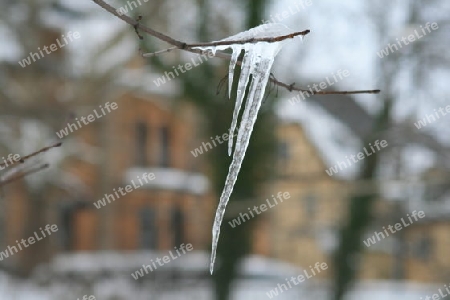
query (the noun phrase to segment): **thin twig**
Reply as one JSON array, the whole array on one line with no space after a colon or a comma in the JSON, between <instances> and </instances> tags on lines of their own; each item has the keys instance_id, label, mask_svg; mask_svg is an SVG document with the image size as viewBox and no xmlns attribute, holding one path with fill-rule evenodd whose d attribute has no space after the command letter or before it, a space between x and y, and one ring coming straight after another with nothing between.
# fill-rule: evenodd
<instances>
[{"instance_id":1,"label":"thin twig","mask_svg":"<svg viewBox=\"0 0 450 300\"><path fill-rule=\"evenodd\" d=\"M228 74L226 75L220 80L216 91L216 95L219 95L222 88L225 83L227 83Z\"/></svg>"},{"instance_id":2,"label":"thin twig","mask_svg":"<svg viewBox=\"0 0 450 300\"><path fill-rule=\"evenodd\" d=\"M141 41L142 40L145 38L139 33L138 28L139 21L143 20L142 19L142 16L138 16L138 18L136 20L137 24L135 25L134 26L135 32Z\"/></svg>"},{"instance_id":3,"label":"thin twig","mask_svg":"<svg viewBox=\"0 0 450 300\"><path fill-rule=\"evenodd\" d=\"M15 165L18 163L24 163L25 161L26 160L39 154L47 151L51 149L56 147L60 147L62 143L60 142L59 142L50 146L44 147L39 150L32 153L23 157L21 157L19 161L13 161L13 163L8 164L6 163L0 164L0 167L7 166L5 165L11 166Z\"/></svg>"},{"instance_id":4,"label":"thin twig","mask_svg":"<svg viewBox=\"0 0 450 300\"><path fill-rule=\"evenodd\" d=\"M288 35L276 37L259 39L252 39L236 41L224 41L205 43L197 43L189 44L175 39L162 33L145 26L138 21L141 19L135 20L125 15L119 14L115 8L101 0L91 0L95 3L110 13L134 27L139 36L138 29L171 45L178 49L198 54L204 54L205 51L198 49L194 49L194 47L203 47L225 45L250 43L254 43L262 41L274 42L300 35L306 35L311 31L307 30L300 32L296 32ZM294 91L305 92L311 94L323 95L342 94L376 94L380 92L380 90L370 90L348 91L321 91L312 93L308 90L295 87L295 83L290 85L279 81L274 78L270 78L270 81L277 85L285 88L290 92ZM230 55L219 51L214 54L219 58L230 59ZM167 49L160 52L162 53L166 51ZM236 64L240 64L239 60Z\"/></svg>"},{"instance_id":5,"label":"thin twig","mask_svg":"<svg viewBox=\"0 0 450 300\"><path fill-rule=\"evenodd\" d=\"M119 14L117 10L113 7L102 0L91 0L95 3L110 13L121 19L135 28L140 30L170 44L178 47L181 49L186 44L174 39L164 34L147 27L138 21L131 18L125 15Z\"/></svg>"},{"instance_id":6,"label":"thin twig","mask_svg":"<svg viewBox=\"0 0 450 300\"><path fill-rule=\"evenodd\" d=\"M44 147L39 150L28 155L23 157L22 159L25 160L30 158L36 155L47 151L53 148L59 147L63 144L60 142L59 142L52 145L45 147Z\"/></svg>"},{"instance_id":7,"label":"thin twig","mask_svg":"<svg viewBox=\"0 0 450 300\"><path fill-rule=\"evenodd\" d=\"M177 46L174 46L166 49L151 53L144 53L143 52L142 57L150 57L165 53L170 52L174 50L179 49Z\"/></svg>"},{"instance_id":8,"label":"thin twig","mask_svg":"<svg viewBox=\"0 0 450 300\"><path fill-rule=\"evenodd\" d=\"M49 167L49 164L44 164L37 167L10 177L5 180L0 181L0 187L1 187L7 184L15 181L25 177L26 176L40 171Z\"/></svg>"},{"instance_id":9,"label":"thin twig","mask_svg":"<svg viewBox=\"0 0 450 300\"><path fill-rule=\"evenodd\" d=\"M354 94L376 94L380 93L380 90L376 89L377 90L367 90L345 91L312 91L295 87L295 83L289 85L279 81L274 77L276 76L272 76L271 75L270 80L271 81L277 85L285 88L291 92L293 91L297 91L308 94L308 96L315 95L328 95L339 94L343 95Z\"/></svg>"},{"instance_id":10,"label":"thin twig","mask_svg":"<svg viewBox=\"0 0 450 300\"><path fill-rule=\"evenodd\" d=\"M15 172L12 176L8 177L5 179L0 180L0 187L1 187L7 184L20 179L26 176L40 171L49 167L49 164L46 163L41 165L37 167L33 167L28 170L21 172ZM51 149L57 147L59 147L63 144L60 142L58 142L54 144L46 147L41 148L41 149L23 157L18 161L23 164L26 160L39 154L47 151ZM13 163L9 165L13 165L17 164L17 160Z\"/></svg>"}]
</instances>

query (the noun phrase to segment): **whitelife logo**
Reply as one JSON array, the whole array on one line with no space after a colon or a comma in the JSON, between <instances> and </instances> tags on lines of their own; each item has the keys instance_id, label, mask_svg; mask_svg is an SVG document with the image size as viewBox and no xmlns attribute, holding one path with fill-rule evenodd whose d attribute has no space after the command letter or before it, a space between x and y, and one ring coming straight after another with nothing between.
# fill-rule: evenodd
<instances>
[{"instance_id":1,"label":"whitelife logo","mask_svg":"<svg viewBox=\"0 0 450 300\"><path fill-rule=\"evenodd\" d=\"M409 226L414 222L409 214L407 214L408 219L410 223L405 222L404 218L400 218L402 223L396 223L394 226L390 225L388 226L388 230L383 225L384 235L383 232L374 232L374 235L366 240L362 242L368 247L375 244L376 243L387 237L389 237L389 231L390 231L391 235L402 229ZM417 217L422 218L426 217L424 211L422 211L417 212L416 210L411 213L411 214L415 221L419 221ZM395 230L393 229L395 226Z\"/></svg>"},{"instance_id":2,"label":"whitelife logo","mask_svg":"<svg viewBox=\"0 0 450 300\"><path fill-rule=\"evenodd\" d=\"M101 109L102 115L98 114L97 109L93 110L94 114L90 114L86 117L82 116L80 118L84 125L87 125L100 118L111 112L111 109L115 111L118 107L118 106L116 102L111 102L113 103L105 102L104 107L101 105L99 105L100 109ZM69 135L69 129L71 134L72 133L77 130L83 126L78 119L79 118L74 119L76 120L77 124L73 123L67 123L67 126L63 129L56 133L56 134L60 140L61 139L66 136ZM107 112L104 112L106 108Z\"/></svg>"},{"instance_id":3,"label":"whitelife logo","mask_svg":"<svg viewBox=\"0 0 450 300\"><path fill-rule=\"evenodd\" d=\"M440 119L441 116L446 116L449 112L450 114L450 105L447 105L445 108L445 112L443 107L440 107L438 110L434 109L434 115L432 114L428 115L428 113L425 118L418 120L419 121L414 123L414 124L417 129L420 129L427 126L427 125L432 123L435 122ZM438 112L439 110L440 114L439 116Z\"/></svg>"},{"instance_id":4,"label":"whitelife logo","mask_svg":"<svg viewBox=\"0 0 450 300\"><path fill-rule=\"evenodd\" d=\"M246 222L246 217L248 221L256 216L253 213L253 211L258 215L270 208L276 207L279 203L278 202L274 195L272 195L272 198L274 203L271 203L270 198L266 199L267 206L266 204L261 204L258 206L254 205L253 209L248 208L248 211L251 216L251 219L250 216L246 213L240 213L238 218L233 219L233 220L228 222L232 228L234 228L239 225L241 225L241 219L243 221L242 222ZM277 197L281 203L286 199L290 199L290 193L288 192L278 192ZM260 211L258 209L259 207Z\"/></svg>"},{"instance_id":5,"label":"whitelife logo","mask_svg":"<svg viewBox=\"0 0 450 300\"><path fill-rule=\"evenodd\" d=\"M328 269L328 265L324 262L321 263L317 262L316 263L314 267L310 266L310 273L309 271L305 269L303 273L305 275L301 274L296 277L292 276L289 280L288 278L285 279L287 284L278 284L276 288L271 290L265 293L271 299L279 295L279 293L283 293L285 291L292 288L291 282L295 285L297 285L301 283L307 279L309 279L318 274L322 271Z\"/></svg>"},{"instance_id":6,"label":"whitelife logo","mask_svg":"<svg viewBox=\"0 0 450 300\"><path fill-rule=\"evenodd\" d=\"M208 150L212 150L213 146L208 142L202 142L202 145L192 151L190 151L193 156L196 157L204 153L203 151L207 152ZM210 137L212 144L213 142L214 147L218 146L215 141L217 141L219 145L228 140L237 136L237 133L233 135L229 135L228 133L224 133L222 136L216 135L216 138ZM223 140L219 139L222 137ZM209 149L207 147L208 145Z\"/></svg>"},{"instance_id":7,"label":"whitelife logo","mask_svg":"<svg viewBox=\"0 0 450 300\"><path fill-rule=\"evenodd\" d=\"M170 71L165 71L163 76L160 77L153 81L157 87L158 87L177 77L181 75L178 71L178 70L183 74L192 69L202 64L207 61L208 61L208 58L212 58L216 56L210 51L209 50L206 54L202 54L197 56L198 63L197 64L193 57L191 60L192 64L188 62L183 65L179 64L176 68L176 66L172 66L174 73ZM203 56L204 60L201 60Z\"/></svg>"},{"instance_id":8,"label":"whitelife logo","mask_svg":"<svg viewBox=\"0 0 450 300\"><path fill-rule=\"evenodd\" d=\"M0 170L4 170L5 169L9 166L14 164L18 162L23 162L19 154L10 154L6 157L8 158L6 160L5 157L2 157L3 161L4 162L0 164ZM8 161L10 162L8 165Z\"/></svg>"},{"instance_id":9,"label":"whitelife logo","mask_svg":"<svg viewBox=\"0 0 450 300\"><path fill-rule=\"evenodd\" d=\"M343 161L337 162L337 164L330 168L326 170L326 172L329 176L333 176L335 174L339 172L338 166L342 171L344 166L346 168L351 167L352 163L356 163L363 159L367 156L370 156L376 152L376 151L370 142L369 146L372 151L372 152L367 151L366 147L363 148L364 152L360 152L355 155L350 155L351 161L349 160L348 156L345 156L346 160L346 162ZM388 146L388 144L386 140L381 140L383 141L375 140L374 145L377 149L379 151L381 150L380 145L383 149L384 148ZM365 152L366 156L364 155Z\"/></svg>"},{"instance_id":10,"label":"whitelife logo","mask_svg":"<svg viewBox=\"0 0 450 300\"><path fill-rule=\"evenodd\" d=\"M327 76L326 78L325 76L325 81L323 81L318 84L314 83L312 86L308 84L309 93L308 91L304 91L293 97L288 100L290 104L294 105L300 102L305 100L313 95L315 94L313 93L319 92L335 84L340 80L342 80L350 76L350 71L346 69L344 70L339 70L335 73L332 73L332 80Z\"/></svg>"},{"instance_id":11,"label":"whitelife logo","mask_svg":"<svg viewBox=\"0 0 450 300\"><path fill-rule=\"evenodd\" d=\"M427 295L425 298L421 297L419 298L422 300L439 300L444 298L450 295L450 291L449 286L446 285L448 284L444 284L445 291L441 288L438 289L439 294L436 293L431 296ZM444 292L446 291L447 293Z\"/></svg>"},{"instance_id":12,"label":"whitelife logo","mask_svg":"<svg viewBox=\"0 0 450 300\"><path fill-rule=\"evenodd\" d=\"M281 13L271 14L269 20L262 20L263 25L264 24L277 23L283 22L282 21L291 17L312 5L312 1L311 0L307 0L303 1L300 1L293 4L295 5L288 5L287 10L283 10Z\"/></svg>"},{"instance_id":13,"label":"whitelife logo","mask_svg":"<svg viewBox=\"0 0 450 300\"><path fill-rule=\"evenodd\" d=\"M409 36L407 37L403 37L402 36L401 41L397 38L396 37L397 44L390 44L389 42L388 46L381 50L382 51L377 52L377 55L381 58L388 56L389 54L399 50L399 46L401 48L408 45L413 42L420 39L425 36L429 33L431 33L431 28L432 30L436 30L439 28L438 24L434 22L433 23L427 22L424 29L422 25L420 25L420 27L423 34L421 36L417 29L414 30L414 34L407 35Z\"/></svg>"},{"instance_id":14,"label":"whitelife logo","mask_svg":"<svg viewBox=\"0 0 450 300\"><path fill-rule=\"evenodd\" d=\"M53 233L58 231L57 225L55 224L51 225L47 224L44 228L45 229L40 228L40 234L39 236L38 232L34 232L34 237L32 236L30 237L26 240L22 238L20 242L16 239L17 246L19 250L17 250L16 246L7 246L6 250L2 252L0 252L0 261L3 261L3 259L8 258L10 254L11 256L18 252L20 250L23 250L22 247L26 248L33 244L37 241L39 241L52 234L53 231ZM44 231L44 229L47 233L47 236ZM28 245L27 243L28 240ZM15 252L12 251L14 250Z\"/></svg>"},{"instance_id":15,"label":"whitelife logo","mask_svg":"<svg viewBox=\"0 0 450 300\"><path fill-rule=\"evenodd\" d=\"M141 0L132 1L134 0L130 1L127 1L127 4L117 9L116 12L120 15L124 15L136 8L137 8L142 5ZM142 0L142 2L146 3L150 0ZM129 10L128 8L129 6Z\"/></svg>"},{"instance_id":16,"label":"whitelife logo","mask_svg":"<svg viewBox=\"0 0 450 300\"><path fill-rule=\"evenodd\" d=\"M61 43L60 38L56 39L56 44L54 43L49 46L44 46L42 50L39 46L38 48L38 52L30 52L29 56L21 61L18 62L22 68L24 68L29 65L31 65L32 61L35 62L45 56L44 52L48 55L69 44L69 43L70 42L81 37L80 36L79 32L75 31L75 32L70 31L67 33L68 41L65 35L62 35L62 40L63 38L64 43Z\"/></svg>"},{"instance_id":17,"label":"whitelife logo","mask_svg":"<svg viewBox=\"0 0 450 300\"><path fill-rule=\"evenodd\" d=\"M140 184L139 185L134 182L134 180L131 180L132 185L126 185L125 188L119 187L117 192L115 188L113 190L116 196L115 198L113 194L107 194L105 193L103 198L95 203L93 203L96 208L99 209L107 205L107 202L110 203L115 200L120 198L121 196L125 196L126 194L131 192L135 189L137 189L143 186L144 184L142 181L140 176L137 177L137 178ZM154 173L143 173L142 178L146 184L148 184L150 180L154 180L156 178ZM118 193L119 190L120 196Z\"/></svg>"},{"instance_id":18,"label":"whitelife logo","mask_svg":"<svg viewBox=\"0 0 450 300\"><path fill-rule=\"evenodd\" d=\"M144 266L130 275L136 280L139 278L144 276L144 275L149 273L149 269L151 273L159 267L155 264L157 263L161 267L178 258L187 253L186 250L189 252L193 250L193 246L189 243L185 245L183 242L178 249L175 246L174 249L176 250L177 256L175 256L172 252L172 250L169 251L170 257L167 255L162 258L157 257L155 260L151 259L151 265L141 265ZM181 249L182 253L179 253ZM163 263L160 262L163 261Z\"/></svg>"}]
</instances>

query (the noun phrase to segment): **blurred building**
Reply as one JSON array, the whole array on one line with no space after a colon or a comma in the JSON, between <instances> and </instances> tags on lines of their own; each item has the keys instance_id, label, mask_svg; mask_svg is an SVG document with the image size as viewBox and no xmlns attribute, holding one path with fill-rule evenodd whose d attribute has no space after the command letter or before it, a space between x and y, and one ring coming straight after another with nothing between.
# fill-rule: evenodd
<instances>
[{"instance_id":1,"label":"blurred building","mask_svg":"<svg viewBox=\"0 0 450 300\"><path fill-rule=\"evenodd\" d=\"M79 128L65 139L64 147L71 147L70 139L75 139L83 145L83 159L68 158L61 166L70 176L61 181L72 183L71 187L57 186L46 192L45 196L30 194L24 182L15 182L8 190L8 200L5 205L4 246L15 245L15 241L31 235L45 219L59 225L58 238L45 241L8 259L9 265L22 258L26 265L33 266L40 261L34 259L39 246L48 259L59 253L112 250L121 251L167 251L187 242L192 243L195 250L208 250L210 246L212 222L217 201L213 196L208 179L208 167L205 155L193 156L192 150L207 142L200 137L201 116L192 105L172 102L169 97L124 85L94 104L84 103L77 116L87 116L95 110L101 111L105 104L115 102L120 109L115 110L96 121ZM361 189L361 183L351 183L336 176L327 176L324 154L307 135L299 123L279 120L276 132L278 149L273 174L257 199L229 203L227 217L233 220L249 213L249 208L270 202L280 193L289 193L289 198L259 215L254 228L253 253L292 264L305 269L317 262L325 262L332 266L331 256L337 245L339 228L346 218L347 199L356 184ZM449 223L439 206L448 199L448 194L430 196L429 191L435 193L440 188L433 188L427 192L423 189L417 193L414 205L401 205L388 200L381 200L377 206L377 222L368 230L369 234L410 212L410 208L423 208L423 199L439 198L438 202L427 204L435 207L434 215L375 245L364 250L360 274L363 279L389 279L393 278L423 281L433 281L442 276L446 276L450 265L444 258L449 240L446 233ZM39 104L48 109L57 104L56 95L42 104L30 101L23 112L36 111ZM64 58L64 51L43 59L38 64L55 65ZM154 178L137 187L131 183L143 180L145 174L154 174ZM33 218L35 225L24 226L23 218ZM52 41L59 35L52 31L44 40ZM57 90L54 85L60 85L59 80L48 84L48 90ZM121 194L118 188L124 188L130 184L132 191ZM318 275L327 279L333 274L329 271ZM125 72L133 73L135 65ZM72 118L67 122L75 124L77 120ZM34 195L39 201L28 201ZM52 60L53 64L48 64L46 59Z\"/></svg>"},{"instance_id":2,"label":"blurred building","mask_svg":"<svg viewBox=\"0 0 450 300\"><path fill-rule=\"evenodd\" d=\"M187 242L192 243L196 251L210 249L211 227L216 202L210 189L206 156L194 157L191 151L203 144L198 132L201 117L191 105L174 106L169 97L162 95L127 92L101 104L116 102L119 108L96 122L79 128L66 139L79 139L86 147L83 151L89 157L84 160L70 159L64 162L63 168L79 181L79 190L70 193L63 187L55 187L43 201L42 213L45 219L59 225L58 239L48 240L43 248L47 258L59 253L111 250L124 251L167 251ZM254 225L253 253L293 264L305 269L317 262L324 262L332 266L332 254L337 245L339 228L345 219L348 198L354 185L336 176L329 176L323 171L327 168L323 154L309 138L299 123L280 120L276 129L278 138L275 172L260 194L260 198L249 201L230 202L227 217L236 219L249 212L249 208L273 201L278 193L289 193L289 198L259 215ZM437 271L444 276L449 266L444 257L446 247L450 242L446 237L447 219L439 208L446 194L434 195L438 189L426 187L415 193L416 197L401 204L383 199L377 204L376 221L367 232L368 236L388 224L393 224L415 208L423 208L425 198L440 198L426 205L436 208L434 215L368 248L364 247L360 276L365 279L385 279L396 278L430 282L436 279ZM12 201L7 202L6 210L5 245L12 245L35 227L25 228L22 221L23 216L35 211L35 204L27 200L26 187L23 182L16 182L8 191ZM7 265L21 259L32 266L38 263L27 249L8 259ZM145 173L154 174L155 178L136 188L130 182L142 179ZM88 115L98 107L85 105L80 115ZM132 185L132 191L122 196L117 189ZM331 271L320 273L319 277L328 278L332 275ZM230 226L226 221L222 226Z\"/></svg>"},{"instance_id":3,"label":"blurred building","mask_svg":"<svg viewBox=\"0 0 450 300\"><path fill-rule=\"evenodd\" d=\"M346 211L346 198L348 191L348 183L336 177L330 177L325 172L326 166L321 153L308 137L299 123L280 120L277 129L278 149L275 176L262 195L261 203L269 202L274 203L272 195L276 198L278 193L288 192L290 197L269 210L260 216L255 237L255 251L262 254L306 268L317 262L325 262L331 266L331 254L337 244L339 226L344 219ZM327 277L331 275L330 271L321 273L319 277Z\"/></svg>"},{"instance_id":4,"label":"blurred building","mask_svg":"<svg viewBox=\"0 0 450 300\"><path fill-rule=\"evenodd\" d=\"M212 215L204 212L212 212L213 204L209 191L208 177L203 173L201 159L193 160L189 151L192 144L190 137L195 135L189 107L180 108L178 113L165 109L162 103L168 99L125 94L116 101L120 109L111 113L104 122L95 123L80 133L80 137L100 148L101 159L104 163L101 169L94 165L87 165L83 167L77 162L70 166L77 175L97 193L95 198L70 201L64 209L65 239L64 249L69 251L110 249L121 250L168 250L187 242L193 243L194 248L204 249L209 243L209 230L203 225L212 223ZM123 196L118 190L130 185L133 190ZM97 208L91 201L97 202Z\"/></svg>"}]
</instances>

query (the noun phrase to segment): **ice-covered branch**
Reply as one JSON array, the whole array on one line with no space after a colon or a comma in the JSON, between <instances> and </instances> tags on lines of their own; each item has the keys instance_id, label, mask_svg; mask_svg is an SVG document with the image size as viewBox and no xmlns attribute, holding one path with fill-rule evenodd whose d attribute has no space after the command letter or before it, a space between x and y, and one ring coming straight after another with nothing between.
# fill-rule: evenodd
<instances>
[{"instance_id":1,"label":"ice-covered branch","mask_svg":"<svg viewBox=\"0 0 450 300\"><path fill-rule=\"evenodd\" d=\"M253 43L264 42L273 43L282 41L286 39L293 38L297 36L304 36L311 32L309 31L311 30L306 30L299 32L295 32L290 34L274 37L257 38L253 38L238 40L233 40L221 41L205 43L187 44L187 48L202 47L208 47L232 45L241 44Z\"/></svg>"},{"instance_id":2,"label":"ice-covered branch","mask_svg":"<svg viewBox=\"0 0 450 300\"><path fill-rule=\"evenodd\" d=\"M162 33L148 27L139 22L141 19L135 20L123 14L119 14L115 8L108 4L103 0L91 0L95 3L107 11L130 25L134 27L140 38L141 38L138 31L139 30L168 43L173 46L173 47L152 53L143 54L144 57L149 57L178 49L198 54L203 54L205 51L194 47L211 47L231 45L251 43L266 42L272 43L281 41L289 38L293 38L297 36L305 36L311 31L307 30L279 36L259 38L255 38L221 41L205 43L195 43L189 44L175 39ZM324 91L314 92L313 94L323 95L342 94L376 94L380 92L380 90L359 90L357 91ZM299 88L294 85L296 84L287 84L277 80L271 76L270 81L276 85L284 88L291 92L296 91L312 94L309 90ZM218 51L214 56L225 59L231 59L231 55ZM241 61L235 62L240 65Z\"/></svg>"}]
</instances>

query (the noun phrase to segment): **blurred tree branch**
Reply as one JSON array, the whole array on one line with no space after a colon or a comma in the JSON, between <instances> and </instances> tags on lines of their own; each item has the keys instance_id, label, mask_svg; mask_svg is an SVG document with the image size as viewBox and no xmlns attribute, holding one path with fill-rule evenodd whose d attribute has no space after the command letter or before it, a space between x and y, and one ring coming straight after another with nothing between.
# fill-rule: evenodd
<instances>
[{"instance_id":1,"label":"blurred tree branch","mask_svg":"<svg viewBox=\"0 0 450 300\"><path fill-rule=\"evenodd\" d=\"M404 72L408 71L410 83L414 88L403 93L405 98L409 100L413 92L416 96L419 91L427 90L427 95L430 91L427 79L435 70L427 58L431 54L436 55L436 48L442 43L442 39L435 35L429 35L426 41L417 41L406 50L394 52L377 64L381 85L384 92L383 106L374 117L369 114L353 99L348 98L347 107L336 107L334 102L317 102L350 128L361 141L366 143L382 136L390 142L391 151L382 154L376 153L364 160L358 180L375 183L383 166L382 160L395 150L402 151L407 147L413 145L419 145L434 152L440 160L436 167L450 169L448 162L450 148L429 133L414 128L412 118L407 118L403 121L396 121L395 106L402 98L397 85ZM375 204L379 196L379 190L374 189L359 195L352 195L348 210L348 220L341 229L339 246L335 253L334 262L335 282L333 299L337 300L344 299L346 294L351 288L352 284L358 277L360 263L358 258L363 256L362 241L365 233L374 220ZM372 3L367 6L369 15L376 26L379 46L384 46L393 41L389 19L392 18L391 12L395 9L387 6L383 3ZM407 13L403 28L413 28L428 18L422 9L426 6L430 7L429 3L419 0L415 0L406 3L400 2ZM394 259L392 276L394 280L403 279L405 275L398 272L403 269L403 261L399 259ZM350 107L356 107L354 115L350 116L344 110ZM444 63L446 53L442 50L439 61L440 67ZM398 174L391 174L397 180L402 180Z\"/></svg>"},{"instance_id":2,"label":"blurred tree branch","mask_svg":"<svg viewBox=\"0 0 450 300\"><path fill-rule=\"evenodd\" d=\"M9 169L12 174L11 176L5 176L7 177L0 180L0 188L8 184L23 178L27 176L40 171L49 167L49 163L45 163L38 166L32 166L27 170L22 171L14 169ZM26 160L48 151L53 148L62 146L62 143L60 142L54 144L40 149L32 153L27 155L20 158L20 160L9 165L9 166L13 166L19 163L24 164ZM0 164L0 165L5 167L6 163Z\"/></svg>"},{"instance_id":3,"label":"blurred tree branch","mask_svg":"<svg viewBox=\"0 0 450 300\"><path fill-rule=\"evenodd\" d=\"M141 17L135 20L123 14L119 14L115 8L102 0L91 0L95 3L110 13L134 27L135 30L140 39L144 38L139 34L138 29L169 44L173 45L173 47L145 55L150 56L169 52L175 49L178 49L198 54L204 54L204 51L199 49L195 49L195 47L206 47L224 45L243 44L248 43L267 42L271 43L280 41L297 36L303 36L308 34L311 30L307 30L299 32L295 32L291 34L282 36L258 39L254 38L246 40L228 41L223 41L204 43L195 43L189 44L175 39L171 37L146 26L140 23ZM378 94L381 90L375 90L347 91L320 91L312 93L313 94L331 95L334 94ZM308 90L295 87L295 83L291 84L286 84L275 79L275 77L271 77L270 81L276 85L285 88L290 92L294 91L305 92L311 94ZM218 51L215 56L226 59L230 58L229 54Z\"/></svg>"}]
</instances>

